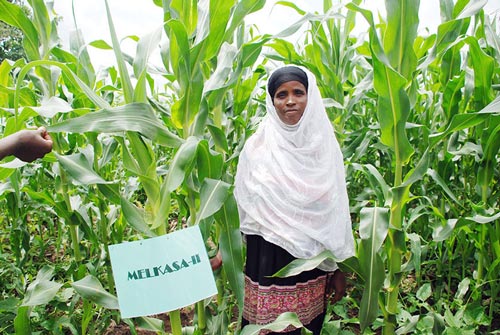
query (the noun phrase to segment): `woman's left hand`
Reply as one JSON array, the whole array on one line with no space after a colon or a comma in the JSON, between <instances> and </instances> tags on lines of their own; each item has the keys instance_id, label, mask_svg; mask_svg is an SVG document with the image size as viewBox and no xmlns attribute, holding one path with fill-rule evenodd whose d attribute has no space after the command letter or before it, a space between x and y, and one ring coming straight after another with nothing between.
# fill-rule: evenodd
<instances>
[{"instance_id":1,"label":"woman's left hand","mask_svg":"<svg viewBox=\"0 0 500 335\"><path fill-rule=\"evenodd\" d=\"M326 301L327 299L332 305L342 299L346 292L346 279L344 274L341 270L336 270L333 274L329 274L327 277L326 288L325 292L326 296Z\"/></svg>"}]
</instances>

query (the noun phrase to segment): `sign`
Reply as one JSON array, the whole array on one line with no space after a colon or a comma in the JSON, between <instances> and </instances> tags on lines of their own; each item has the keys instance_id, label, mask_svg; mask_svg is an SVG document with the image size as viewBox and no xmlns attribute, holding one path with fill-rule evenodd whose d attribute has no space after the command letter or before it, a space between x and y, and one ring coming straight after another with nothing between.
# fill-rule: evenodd
<instances>
[{"instance_id":1,"label":"sign","mask_svg":"<svg viewBox=\"0 0 500 335\"><path fill-rule=\"evenodd\" d=\"M200 230L197 225L168 234L148 239L118 244L109 246L112 269L122 318L127 318L157 314L175 310L187 306L216 294L217 290L214 278Z\"/></svg>"}]
</instances>

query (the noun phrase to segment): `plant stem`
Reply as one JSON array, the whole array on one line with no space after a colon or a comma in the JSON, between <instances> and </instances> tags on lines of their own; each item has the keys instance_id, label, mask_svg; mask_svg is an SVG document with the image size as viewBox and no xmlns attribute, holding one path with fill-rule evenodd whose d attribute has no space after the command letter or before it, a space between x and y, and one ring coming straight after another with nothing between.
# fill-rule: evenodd
<instances>
[{"instance_id":1,"label":"plant stem","mask_svg":"<svg viewBox=\"0 0 500 335\"><path fill-rule=\"evenodd\" d=\"M204 302L202 299L201 301L197 302L196 307L197 305L197 307L198 327L202 334L204 334L206 329L206 318Z\"/></svg>"},{"instance_id":2,"label":"plant stem","mask_svg":"<svg viewBox=\"0 0 500 335\"><path fill-rule=\"evenodd\" d=\"M477 280L476 285L481 285L483 281L483 273L486 254L485 256L485 248L484 248L487 235L487 229L486 225L480 225L479 228L480 233L479 240L480 238L479 245L479 249L480 253L479 254L477 274ZM482 201L485 207L487 202L487 185L481 185Z\"/></svg>"},{"instance_id":3,"label":"plant stem","mask_svg":"<svg viewBox=\"0 0 500 335\"><path fill-rule=\"evenodd\" d=\"M491 296L489 308L489 313L488 313L490 321L491 320L493 320L494 313L495 307L496 298L498 294L498 287L496 279L490 282L491 292ZM492 331L491 322L488 328L488 331Z\"/></svg>"},{"instance_id":4,"label":"plant stem","mask_svg":"<svg viewBox=\"0 0 500 335\"><path fill-rule=\"evenodd\" d=\"M387 314L385 315L384 330L384 334L394 334L397 324L396 316L398 307L399 287L401 279L402 254L402 250L400 250L401 238L400 234L405 234L401 231L402 227L402 199L396 197L391 207L389 236L390 250L388 254L389 269L389 287L387 295L386 306ZM396 151L396 159L395 170L394 187L400 186L402 182L402 164L397 149Z\"/></svg>"},{"instance_id":5,"label":"plant stem","mask_svg":"<svg viewBox=\"0 0 500 335\"><path fill-rule=\"evenodd\" d=\"M385 320L383 330L383 335L394 335L395 333L397 323L396 316L397 315L388 314Z\"/></svg>"},{"instance_id":6,"label":"plant stem","mask_svg":"<svg viewBox=\"0 0 500 335\"><path fill-rule=\"evenodd\" d=\"M160 225L155 231L158 236L164 235L167 234L167 223Z\"/></svg>"},{"instance_id":7,"label":"plant stem","mask_svg":"<svg viewBox=\"0 0 500 335\"><path fill-rule=\"evenodd\" d=\"M182 327L180 314L180 310L178 309L170 312L169 313L170 320L172 331L172 335L182 335Z\"/></svg>"},{"instance_id":8,"label":"plant stem","mask_svg":"<svg viewBox=\"0 0 500 335\"><path fill-rule=\"evenodd\" d=\"M75 259L76 263L80 263L81 259L82 259L79 247L78 237L77 230L77 226L72 224L69 225L70 234L72 241L72 246Z\"/></svg>"},{"instance_id":9,"label":"plant stem","mask_svg":"<svg viewBox=\"0 0 500 335\"><path fill-rule=\"evenodd\" d=\"M78 226L69 221L68 221L71 239L72 241L72 246L75 259L76 263L80 263L81 259L82 259L79 246L78 235L77 228ZM66 176L65 170L61 168L60 173L62 189L62 193L68 212L71 214L72 208L69 196L68 184Z\"/></svg>"}]
</instances>

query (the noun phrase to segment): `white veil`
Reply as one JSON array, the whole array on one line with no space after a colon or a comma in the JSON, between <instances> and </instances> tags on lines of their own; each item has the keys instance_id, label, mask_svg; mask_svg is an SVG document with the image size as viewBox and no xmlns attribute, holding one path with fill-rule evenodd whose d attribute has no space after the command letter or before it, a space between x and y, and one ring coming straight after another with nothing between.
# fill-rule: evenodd
<instances>
[{"instance_id":1,"label":"white veil","mask_svg":"<svg viewBox=\"0 0 500 335\"><path fill-rule=\"evenodd\" d=\"M314 75L306 69L302 68L307 75L308 81L308 99L305 111L299 122L292 126L284 124L278 116L268 92L266 98L267 112L256 132L248 139L240 155L235 181L235 193L240 215L240 228L243 233L259 235L266 240L283 248L297 258L311 258L326 250L330 250L339 261L354 256L354 244L345 179L343 158L330 121L327 116ZM336 263L324 262L319 268L329 271L336 269Z\"/></svg>"}]
</instances>

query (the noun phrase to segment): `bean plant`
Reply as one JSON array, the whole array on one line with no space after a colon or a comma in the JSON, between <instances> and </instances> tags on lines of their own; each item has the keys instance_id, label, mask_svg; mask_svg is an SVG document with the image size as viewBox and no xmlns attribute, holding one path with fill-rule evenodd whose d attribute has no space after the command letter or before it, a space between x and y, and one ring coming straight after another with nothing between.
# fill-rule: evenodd
<instances>
[{"instance_id":1,"label":"bean plant","mask_svg":"<svg viewBox=\"0 0 500 335\"><path fill-rule=\"evenodd\" d=\"M155 30L143 36L130 37L136 44L135 55L123 52L108 3L104 0L111 40L87 41L78 28L71 33L69 49L60 45L52 1L27 0L32 15L6 0L0 0L0 20L23 31L25 58L0 63L0 117L4 136L24 128L46 126L54 140L54 151L31 165L7 157L0 166L1 268L0 333L103 334L117 324L126 325L134 335L142 329L165 334L164 315L125 319L120 317L108 251L108 245L158 236L196 224L200 227L209 257L221 252L224 266L215 273L218 295L187 307L194 319L187 324L181 323L181 309L168 312L171 334L258 334L262 326L240 326L244 294L244 245L240 236L237 207L232 191L239 152L265 112L265 83L270 70L281 63L308 67L317 77L326 108L343 150L357 255L338 264L348 274L349 294L328 310L322 334L376 333L468 334L492 332L499 329L500 228L498 155L500 147L500 35L494 22L483 10L486 1L436 0L442 20L435 33L419 33L419 0L385 0L386 16L376 21L360 0L344 3L324 0L322 13L307 13L292 2L281 1L276 4L296 11L301 18L275 35L261 34L257 27L245 24L245 17L262 9L266 0L152 0L164 17ZM325 252L310 260L297 260L275 275L288 276L313 267L332 254ZM96 72L88 48L105 49L117 64ZM278 332L291 324L302 327L295 314L287 312L267 328ZM361 20L369 24L366 32L356 34L354 28ZM152 53L161 54L161 65L149 61Z\"/></svg>"}]
</instances>

